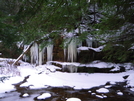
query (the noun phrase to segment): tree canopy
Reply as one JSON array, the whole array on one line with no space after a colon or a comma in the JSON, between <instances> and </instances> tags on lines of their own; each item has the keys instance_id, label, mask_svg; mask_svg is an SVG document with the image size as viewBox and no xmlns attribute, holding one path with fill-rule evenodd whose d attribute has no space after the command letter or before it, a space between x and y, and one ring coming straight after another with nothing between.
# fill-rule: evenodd
<instances>
[{"instance_id":1,"label":"tree canopy","mask_svg":"<svg viewBox=\"0 0 134 101\"><path fill-rule=\"evenodd\" d=\"M0 2L0 40L2 43L6 45L10 45L11 43L15 43L19 41L23 41L25 43L29 43L32 41L38 40L43 38L45 40L49 38L54 39L58 38L63 36L61 34L65 31L69 32L73 32L74 30L79 29L79 33L78 31L76 35L78 35L81 40L86 39L88 35L91 35L100 40L102 40L106 42L104 43L114 44L116 43L126 45L129 49L134 41L133 33L134 31L134 3L130 0L75 0L3 0L1 1ZM80 31L83 27L84 31Z\"/></svg>"}]
</instances>

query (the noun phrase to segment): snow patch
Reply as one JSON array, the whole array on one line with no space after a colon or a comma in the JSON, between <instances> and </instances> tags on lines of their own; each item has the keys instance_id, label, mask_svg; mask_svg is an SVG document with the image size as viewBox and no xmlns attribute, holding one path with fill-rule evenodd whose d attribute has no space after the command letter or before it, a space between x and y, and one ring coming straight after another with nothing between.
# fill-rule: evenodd
<instances>
[{"instance_id":1,"label":"snow patch","mask_svg":"<svg viewBox=\"0 0 134 101\"><path fill-rule=\"evenodd\" d=\"M134 88L129 89L132 91L134 91Z\"/></svg>"},{"instance_id":2,"label":"snow patch","mask_svg":"<svg viewBox=\"0 0 134 101\"><path fill-rule=\"evenodd\" d=\"M49 93L44 93L42 94L36 98L39 99L42 100L40 99L45 99L51 97L51 94Z\"/></svg>"},{"instance_id":3,"label":"snow patch","mask_svg":"<svg viewBox=\"0 0 134 101\"><path fill-rule=\"evenodd\" d=\"M65 101L81 101L81 99L77 98L69 98Z\"/></svg>"},{"instance_id":4,"label":"snow patch","mask_svg":"<svg viewBox=\"0 0 134 101\"><path fill-rule=\"evenodd\" d=\"M119 91L117 91L118 96L119 95L123 95L123 92Z\"/></svg>"},{"instance_id":5,"label":"snow patch","mask_svg":"<svg viewBox=\"0 0 134 101\"><path fill-rule=\"evenodd\" d=\"M27 97L31 96L27 93L26 93L21 96L23 97Z\"/></svg>"},{"instance_id":6,"label":"snow patch","mask_svg":"<svg viewBox=\"0 0 134 101\"><path fill-rule=\"evenodd\" d=\"M108 93L109 91L109 90L105 88L101 88L97 90L95 90L99 93Z\"/></svg>"},{"instance_id":7,"label":"snow patch","mask_svg":"<svg viewBox=\"0 0 134 101\"><path fill-rule=\"evenodd\" d=\"M111 85L106 85L105 88L109 88L113 86Z\"/></svg>"},{"instance_id":8,"label":"snow patch","mask_svg":"<svg viewBox=\"0 0 134 101\"><path fill-rule=\"evenodd\" d=\"M96 97L101 98L102 98L104 97L100 95L96 95Z\"/></svg>"}]
</instances>

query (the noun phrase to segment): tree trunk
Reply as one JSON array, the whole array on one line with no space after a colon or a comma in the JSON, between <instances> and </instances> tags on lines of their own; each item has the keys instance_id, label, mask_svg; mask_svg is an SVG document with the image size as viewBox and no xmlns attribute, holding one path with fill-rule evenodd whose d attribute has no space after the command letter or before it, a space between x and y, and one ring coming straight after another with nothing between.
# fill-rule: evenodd
<instances>
[{"instance_id":1,"label":"tree trunk","mask_svg":"<svg viewBox=\"0 0 134 101\"><path fill-rule=\"evenodd\" d=\"M30 44L23 52L12 65L15 66L18 62L21 58L22 60L22 58L24 55L24 53L25 55L32 46L35 42L36 41L32 41Z\"/></svg>"}]
</instances>

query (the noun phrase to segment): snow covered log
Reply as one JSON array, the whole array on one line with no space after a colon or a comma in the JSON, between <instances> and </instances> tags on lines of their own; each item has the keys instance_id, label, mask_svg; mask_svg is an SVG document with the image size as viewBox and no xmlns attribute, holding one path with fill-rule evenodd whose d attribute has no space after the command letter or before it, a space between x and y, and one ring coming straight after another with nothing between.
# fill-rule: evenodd
<instances>
[{"instance_id":1,"label":"snow covered log","mask_svg":"<svg viewBox=\"0 0 134 101\"><path fill-rule=\"evenodd\" d=\"M32 41L29 45L23 52L12 65L13 66L15 66L18 62L19 60L23 58L24 54L26 54L28 51L32 46L35 42L36 41Z\"/></svg>"}]
</instances>

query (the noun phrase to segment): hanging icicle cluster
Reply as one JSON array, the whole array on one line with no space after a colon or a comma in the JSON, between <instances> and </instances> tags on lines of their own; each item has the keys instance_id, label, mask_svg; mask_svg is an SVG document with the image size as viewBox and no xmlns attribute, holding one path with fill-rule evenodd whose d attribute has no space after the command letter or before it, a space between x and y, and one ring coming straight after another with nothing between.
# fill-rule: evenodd
<instances>
[{"instance_id":1,"label":"hanging icicle cluster","mask_svg":"<svg viewBox=\"0 0 134 101\"><path fill-rule=\"evenodd\" d=\"M73 38L69 44L68 47L68 61L72 62L76 62L77 55L77 51L76 38Z\"/></svg>"},{"instance_id":2,"label":"hanging icicle cluster","mask_svg":"<svg viewBox=\"0 0 134 101\"><path fill-rule=\"evenodd\" d=\"M24 60L22 61L26 61L25 62L29 60L29 57L25 54L24 54L22 59ZM24 45L23 47L23 49L24 47L23 52L28 48L26 47L30 47L28 45Z\"/></svg>"},{"instance_id":3,"label":"hanging icicle cluster","mask_svg":"<svg viewBox=\"0 0 134 101\"><path fill-rule=\"evenodd\" d=\"M86 38L86 42L88 47L92 47L93 42L92 38L88 38L87 40Z\"/></svg>"},{"instance_id":4,"label":"hanging icicle cluster","mask_svg":"<svg viewBox=\"0 0 134 101\"><path fill-rule=\"evenodd\" d=\"M47 49L47 62L48 61L52 61L53 57L53 45L51 44L46 47L45 46L42 50L41 45L39 45L36 43L35 42L31 48L30 48L31 62L32 64L41 65L43 64L45 59L45 55L46 53L45 53Z\"/></svg>"},{"instance_id":5,"label":"hanging icicle cluster","mask_svg":"<svg viewBox=\"0 0 134 101\"><path fill-rule=\"evenodd\" d=\"M38 44L36 43L34 43L30 50L31 59L31 63L34 64L38 65L39 59L38 61L39 57L38 52L39 54L38 49Z\"/></svg>"},{"instance_id":6,"label":"hanging icicle cluster","mask_svg":"<svg viewBox=\"0 0 134 101\"><path fill-rule=\"evenodd\" d=\"M76 34L78 30L76 30L72 32L67 32L66 28L63 32L64 38L66 41L64 43L64 47L66 47L64 50L64 57L65 61L67 57L67 61L70 62L76 62L77 58L77 39Z\"/></svg>"},{"instance_id":7,"label":"hanging icicle cluster","mask_svg":"<svg viewBox=\"0 0 134 101\"><path fill-rule=\"evenodd\" d=\"M40 44L39 51L39 65L42 65L45 59L45 56L44 56L46 49L46 47L45 47L42 49Z\"/></svg>"},{"instance_id":8,"label":"hanging icicle cluster","mask_svg":"<svg viewBox=\"0 0 134 101\"><path fill-rule=\"evenodd\" d=\"M52 61L53 59L53 45L48 45L47 48L47 61Z\"/></svg>"},{"instance_id":9,"label":"hanging icicle cluster","mask_svg":"<svg viewBox=\"0 0 134 101\"><path fill-rule=\"evenodd\" d=\"M93 36L89 35L88 34L86 41L88 47L94 47L94 48L98 47L98 45L97 41Z\"/></svg>"},{"instance_id":10,"label":"hanging icicle cluster","mask_svg":"<svg viewBox=\"0 0 134 101\"><path fill-rule=\"evenodd\" d=\"M36 43L35 42L31 48L30 48L31 62L33 64L38 65L42 65L44 61L45 56L44 58L44 56L46 48L44 47L42 50L41 45L39 45Z\"/></svg>"}]
</instances>

